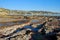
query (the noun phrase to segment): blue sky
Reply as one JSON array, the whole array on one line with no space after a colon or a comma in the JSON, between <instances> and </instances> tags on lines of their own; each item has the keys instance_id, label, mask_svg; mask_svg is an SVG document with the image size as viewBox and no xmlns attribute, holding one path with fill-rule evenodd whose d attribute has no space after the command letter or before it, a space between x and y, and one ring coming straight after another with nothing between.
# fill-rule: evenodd
<instances>
[{"instance_id":1,"label":"blue sky","mask_svg":"<svg viewBox=\"0 0 60 40\"><path fill-rule=\"evenodd\" d=\"M5 8L15 10L15 9L18 10L28 10L26 11L30 10L34 10L39 11L37 10L42 11L49 11L56 12L60 12L60 0L0 0L0 8Z\"/></svg>"}]
</instances>

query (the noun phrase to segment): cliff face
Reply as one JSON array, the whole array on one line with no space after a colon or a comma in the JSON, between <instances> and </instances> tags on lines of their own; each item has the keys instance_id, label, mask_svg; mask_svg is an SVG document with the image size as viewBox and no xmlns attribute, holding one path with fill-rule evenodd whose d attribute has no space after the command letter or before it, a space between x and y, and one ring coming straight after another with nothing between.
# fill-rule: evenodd
<instances>
[{"instance_id":1,"label":"cliff face","mask_svg":"<svg viewBox=\"0 0 60 40\"><path fill-rule=\"evenodd\" d=\"M1 8L0 9L0 16L3 15L7 15L8 14L8 10Z\"/></svg>"},{"instance_id":2,"label":"cliff face","mask_svg":"<svg viewBox=\"0 0 60 40\"><path fill-rule=\"evenodd\" d=\"M51 12L45 11L28 11L16 10L11 10L3 8L0 8L0 14L3 15L16 15L29 16L35 16L33 15L40 16L59 16L60 14L60 13Z\"/></svg>"}]
</instances>

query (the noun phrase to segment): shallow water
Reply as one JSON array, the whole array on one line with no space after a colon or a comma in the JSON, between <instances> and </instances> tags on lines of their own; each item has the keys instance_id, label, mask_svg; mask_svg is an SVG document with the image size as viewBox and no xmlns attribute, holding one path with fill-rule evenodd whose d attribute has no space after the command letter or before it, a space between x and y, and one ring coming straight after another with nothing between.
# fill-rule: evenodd
<instances>
[{"instance_id":1,"label":"shallow water","mask_svg":"<svg viewBox=\"0 0 60 40\"><path fill-rule=\"evenodd\" d=\"M12 22L0 23L0 26L9 26L19 24L23 24L23 23L28 21L24 20L22 21ZM31 22L39 22L39 20L31 20Z\"/></svg>"},{"instance_id":2,"label":"shallow water","mask_svg":"<svg viewBox=\"0 0 60 40\"><path fill-rule=\"evenodd\" d=\"M31 22L39 22L39 20L31 20Z\"/></svg>"}]
</instances>

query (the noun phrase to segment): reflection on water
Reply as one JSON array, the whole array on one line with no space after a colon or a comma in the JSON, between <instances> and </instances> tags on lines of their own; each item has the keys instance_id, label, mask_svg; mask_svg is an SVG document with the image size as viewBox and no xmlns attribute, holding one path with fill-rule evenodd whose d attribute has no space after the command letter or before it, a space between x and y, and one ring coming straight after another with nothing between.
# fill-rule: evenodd
<instances>
[{"instance_id":1,"label":"reflection on water","mask_svg":"<svg viewBox=\"0 0 60 40\"><path fill-rule=\"evenodd\" d=\"M12 22L0 23L0 26L11 26L17 24L22 24L29 21L25 20L21 20L23 21ZM31 22L39 22L39 20L31 20Z\"/></svg>"},{"instance_id":2,"label":"reflection on water","mask_svg":"<svg viewBox=\"0 0 60 40\"><path fill-rule=\"evenodd\" d=\"M14 25L16 23L10 22L6 23L0 23L0 26L7 26Z\"/></svg>"},{"instance_id":3,"label":"reflection on water","mask_svg":"<svg viewBox=\"0 0 60 40\"><path fill-rule=\"evenodd\" d=\"M39 20L31 20L31 22L39 22Z\"/></svg>"},{"instance_id":4,"label":"reflection on water","mask_svg":"<svg viewBox=\"0 0 60 40\"><path fill-rule=\"evenodd\" d=\"M10 22L4 23L0 23L0 26L11 26L17 24L23 24L23 22L19 21L17 22Z\"/></svg>"}]
</instances>

